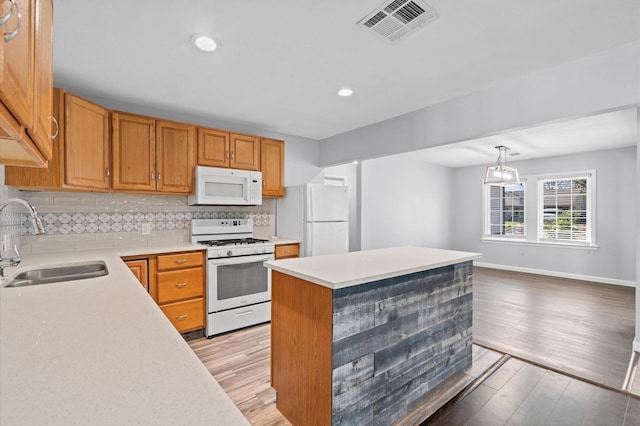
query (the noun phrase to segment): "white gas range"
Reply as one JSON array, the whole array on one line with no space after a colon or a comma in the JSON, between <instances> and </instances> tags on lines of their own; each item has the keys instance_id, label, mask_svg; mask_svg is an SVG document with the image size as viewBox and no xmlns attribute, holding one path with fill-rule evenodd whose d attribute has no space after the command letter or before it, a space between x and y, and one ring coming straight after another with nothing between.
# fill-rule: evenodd
<instances>
[{"instance_id":1,"label":"white gas range","mask_svg":"<svg viewBox=\"0 0 640 426\"><path fill-rule=\"evenodd\" d=\"M191 223L191 241L208 246L207 253L207 275L206 308L207 312L205 333L207 337L255 324L270 321L271 303L271 275L262 262L274 259L275 245L269 241L253 238L253 219L193 219Z\"/></svg>"}]
</instances>

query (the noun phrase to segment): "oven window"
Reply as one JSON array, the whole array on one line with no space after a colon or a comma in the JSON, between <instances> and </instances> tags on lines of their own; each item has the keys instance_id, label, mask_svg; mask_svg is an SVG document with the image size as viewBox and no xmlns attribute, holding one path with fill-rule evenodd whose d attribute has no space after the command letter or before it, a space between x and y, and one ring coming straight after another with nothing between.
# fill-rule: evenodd
<instances>
[{"instance_id":1,"label":"oven window","mask_svg":"<svg viewBox=\"0 0 640 426\"><path fill-rule=\"evenodd\" d=\"M222 300L266 292L268 289L268 270L264 266L262 261L258 262L244 263L239 264L221 265L217 265L217 290L218 300Z\"/></svg>"}]
</instances>

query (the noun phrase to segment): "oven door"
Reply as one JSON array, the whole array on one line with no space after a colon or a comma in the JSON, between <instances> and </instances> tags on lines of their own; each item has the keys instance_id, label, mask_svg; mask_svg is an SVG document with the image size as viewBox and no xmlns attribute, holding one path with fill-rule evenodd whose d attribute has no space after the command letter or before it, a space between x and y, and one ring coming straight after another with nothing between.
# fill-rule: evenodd
<instances>
[{"instance_id":1,"label":"oven door","mask_svg":"<svg viewBox=\"0 0 640 426\"><path fill-rule=\"evenodd\" d=\"M273 254L245 256L217 259L209 259L207 273L207 312L210 313L263 302L271 300L271 275L262 262L275 259Z\"/></svg>"}]
</instances>

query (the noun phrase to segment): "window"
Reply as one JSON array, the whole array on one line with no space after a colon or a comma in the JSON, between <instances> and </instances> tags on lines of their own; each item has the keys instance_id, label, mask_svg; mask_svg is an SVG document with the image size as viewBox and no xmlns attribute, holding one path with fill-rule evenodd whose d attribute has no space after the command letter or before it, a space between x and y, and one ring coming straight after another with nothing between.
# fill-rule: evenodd
<instances>
[{"instance_id":1,"label":"window","mask_svg":"<svg viewBox=\"0 0 640 426\"><path fill-rule=\"evenodd\" d=\"M503 186L497 185L487 185L489 193L489 219L488 228L486 234L492 236L508 236L523 237L525 234L525 198L524 194L525 190L524 183Z\"/></svg>"},{"instance_id":2,"label":"window","mask_svg":"<svg viewBox=\"0 0 640 426\"><path fill-rule=\"evenodd\" d=\"M588 243L592 242L591 233L591 216L590 175L554 179L539 179L537 191L538 199L538 238L542 241L577 242Z\"/></svg>"},{"instance_id":3,"label":"window","mask_svg":"<svg viewBox=\"0 0 640 426\"><path fill-rule=\"evenodd\" d=\"M557 244L578 246L595 247L595 170L590 171L522 177L522 183L514 185L484 185L484 238L489 241L495 241L542 244Z\"/></svg>"}]
</instances>

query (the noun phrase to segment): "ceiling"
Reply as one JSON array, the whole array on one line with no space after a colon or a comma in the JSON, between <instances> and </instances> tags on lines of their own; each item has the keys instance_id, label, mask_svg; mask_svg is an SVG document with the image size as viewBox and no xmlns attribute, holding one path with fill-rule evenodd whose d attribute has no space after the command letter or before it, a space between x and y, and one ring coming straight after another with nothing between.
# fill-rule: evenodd
<instances>
[{"instance_id":1,"label":"ceiling","mask_svg":"<svg viewBox=\"0 0 640 426\"><path fill-rule=\"evenodd\" d=\"M426 149L398 155L415 160L452 168L496 163L498 151L495 147L501 145L508 147L508 162L585 152L636 146L638 139L637 108L628 108L620 110L579 118L531 127L471 140Z\"/></svg>"},{"instance_id":2,"label":"ceiling","mask_svg":"<svg viewBox=\"0 0 640 426\"><path fill-rule=\"evenodd\" d=\"M172 1L164 0L54 0L54 84L85 96L105 98L168 111L174 111L319 140L491 86L506 79L511 79L640 39L640 0L538 0L530 3L510 0L428 0L440 16L413 34L392 45L360 29L356 23L381 4L378 0L271 0L216 1L206 0ZM222 47L212 54L197 51L189 40L194 33L208 33L218 38ZM336 96L337 89L349 85L356 93L347 99Z\"/></svg>"}]
</instances>

